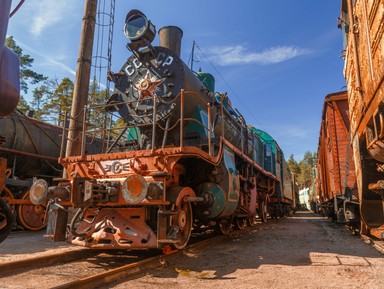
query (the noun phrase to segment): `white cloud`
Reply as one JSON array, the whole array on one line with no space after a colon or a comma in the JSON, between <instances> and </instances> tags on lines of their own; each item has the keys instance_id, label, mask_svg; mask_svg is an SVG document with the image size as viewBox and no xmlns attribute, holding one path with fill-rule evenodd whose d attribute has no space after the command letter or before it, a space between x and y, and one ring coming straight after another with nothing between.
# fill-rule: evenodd
<instances>
[{"instance_id":1,"label":"white cloud","mask_svg":"<svg viewBox=\"0 0 384 289\"><path fill-rule=\"evenodd\" d=\"M257 64L274 64L286 61L294 58L299 56L311 53L311 50L305 48L301 48L293 46L280 46L272 47L260 52L255 52L249 51L244 47L240 45L236 45L234 46L220 46L211 48L208 53L209 57L219 64L225 66L229 65L248 64L256 63Z\"/></svg>"},{"instance_id":2,"label":"white cloud","mask_svg":"<svg viewBox=\"0 0 384 289\"><path fill-rule=\"evenodd\" d=\"M31 17L29 29L35 36L39 36L45 29L53 25L61 22L65 24L66 20L64 19L73 13L71 13L77 6L79 1L73 0L41 0L37 1L29 1L27 7L23 7L23 10L28 11L28 17Z\"/></svg>"},{"instance_id":3,"label":"white cloud","mask_svg":"<svg viewBox=\"0 0 384 289\"><path fill-rule=\"evenodd\" d=\"M62 62L59 61L47 55L42 53L31 47L16 39L15 40L22 48L27 50L37 55L46 61L46 65L50 66L59 67L63 69L65 71L73 75L77 74L76 73L75 71ZM63 58L59 56L58 56L57 58Z\"/></svg>"}]
</instances>

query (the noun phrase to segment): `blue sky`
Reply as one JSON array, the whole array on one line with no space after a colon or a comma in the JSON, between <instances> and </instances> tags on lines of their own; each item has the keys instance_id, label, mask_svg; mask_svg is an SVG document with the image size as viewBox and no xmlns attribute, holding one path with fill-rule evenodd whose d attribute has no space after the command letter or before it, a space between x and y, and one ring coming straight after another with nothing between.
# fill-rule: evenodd
<instances>
[{"instance_id":1,"label":"blue sky","mask_svg":"<svg viewBox=\"0 0 384 289\"><path fill-rule=\"evenodd\" d=\"M277 0L273 1L247 0L228 1L212 0L179 1L173 0L116 0L115 27L112 54L112 71L118 71L130 54L125 47L127 41L122 31L127 12L132 9L138 9L144 12L157 28L168 25L178 25L184 32L181 57L187 63L194 40L204 53L197 51L195 58L200 61L194 64L195 69L200 68L215 75L217 91L228 92L234 106L241 112L249 124L268 132L276 139L283 150L287 159L293 153L296 160L301 160L306 151L316 151L317 147L323 100L327 94L346 89L343 74L344 61L340 58L342 47L341 33L337 28L337 18L340 13L340 0ZM19 45L35 59L34 69L48 77L61 79L67 77L74 79L84 2L80 0L26 0L19 12L12 18L9 25L8 34L13 35ZM103 4L109 0L98 0ZM19 2L14 0L14 6ZM158 43L158 37L153 43ZM204 56L208 56L209 62Z\"/></svg>"}]
</instances>

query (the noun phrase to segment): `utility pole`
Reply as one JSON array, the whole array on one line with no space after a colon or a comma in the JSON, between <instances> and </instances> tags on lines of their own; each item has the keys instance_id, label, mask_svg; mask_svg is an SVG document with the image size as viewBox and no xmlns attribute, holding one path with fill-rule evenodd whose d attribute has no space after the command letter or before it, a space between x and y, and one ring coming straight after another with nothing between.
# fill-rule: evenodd
<instances>
[{"instance_id":1,"label":"utility pole","mask_svg":"<svg viewBox=\"0 0 384 289\"><path fill-rule=\"evenodd\" d=\"M84 106L87 105L88 98L90 77L92 54L97 8L97 0L85 0L84 13L83 17L79 51L77 63L76 74L72 104L69 128L66 152L66 157L80 155L81 151L81 135L83 124L84 110Z\"/></svg>"}]
</instances>

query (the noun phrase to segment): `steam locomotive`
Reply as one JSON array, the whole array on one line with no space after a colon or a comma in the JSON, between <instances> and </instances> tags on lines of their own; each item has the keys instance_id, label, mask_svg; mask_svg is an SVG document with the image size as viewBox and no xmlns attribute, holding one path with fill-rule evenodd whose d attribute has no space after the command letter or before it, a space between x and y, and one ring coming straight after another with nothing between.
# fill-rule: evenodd
<instances>
[{"instance_id":1,"label":"steam locomotive","mask_svg":"<svg viewBox=\"0 0 384 289\"><path fill-rule=\"evenodd\" d=\"M110 144L102 154L86 154L83 148L81 155L58 159L67 173L57 186L50 186L42 178L36 181L30 189L30 199L36 206L49 199L50 211L48 226L49 233L56 241L67 240L73 244L93 248L124 248L129 249L160 248L169 245L179 249L186 247L193 229L214 227L224 234L228 234L233 225L240 229L254 224L257 215L265 222L268 216L279 217L288 214L292 206L294 185L282 151L277 143L268 133L247 125L245 120L237 110L233 109L226 93L214 93L214 78L211 74L191 71L179 57L182 32L177 26L166 26L159 30L160 46L151 46L156 34L155 26L139 10L132 10L127 14L124 32L130 41L127 46L132 53L119 72L107 74L109 78L115 85L115 90L104 107L86 107L86 116L90 110L102 109L110 113L113 123L121 123L115 118L120 117L124 122L123 126L113 126L108 132ZM98 128L92 127L92 123L84 122L82 146L86 147L85 136L94 133ZM68 211L65 206L76 209L67 229Z\"/></svg>"}]
</instances>

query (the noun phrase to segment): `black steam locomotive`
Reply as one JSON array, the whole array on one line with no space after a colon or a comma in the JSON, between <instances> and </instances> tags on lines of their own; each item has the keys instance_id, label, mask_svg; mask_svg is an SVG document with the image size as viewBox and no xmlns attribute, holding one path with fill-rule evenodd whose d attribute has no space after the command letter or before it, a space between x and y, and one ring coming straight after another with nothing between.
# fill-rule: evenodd
<instances>
[{"instance_id":1,"label":"black steam locomotive","mask_svg":"<svg viewBox=\"0 0 384 289\"><path fill-rule=\"evenodd\" d=\"M56 240L66 239L74 244L94 248L159 248L170 245L181 249L188 243L193 228L217 227L223 234L228 234L233 224L241 230L246 224L253 225L257 215L265 222L269 216L278 217L287 214L292 206L293 194L293 183L282 152L276 141L267 133L247 125L245 120L238 111L233 109L227 94L214 92L214 77L207 73L195 73L179 58L182 30L173 26L162 27L159 32L160 46L151 46L156 33L154 25L138 10L131 10L126 17L125 33L131 42L126 46L134 53L117 73L109 72L109 78L115 83L115 90L105 107L110 114L118 113L125 123L118 134L115 126L111 135L116 138L102 154L73 156L59 159L68 174L57 187L49 187L43 180L39 180L31 187L31 199L36 205L48 198L59 201L58 195L66 198L77 211L69 224L69 232L65 232L67 213L60 205L55 207L53 216L59 219L51 229ZM84 136L93 131L89 126L84 125Z\"/></svg>"}]
</instances>

